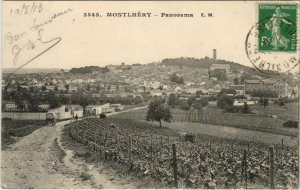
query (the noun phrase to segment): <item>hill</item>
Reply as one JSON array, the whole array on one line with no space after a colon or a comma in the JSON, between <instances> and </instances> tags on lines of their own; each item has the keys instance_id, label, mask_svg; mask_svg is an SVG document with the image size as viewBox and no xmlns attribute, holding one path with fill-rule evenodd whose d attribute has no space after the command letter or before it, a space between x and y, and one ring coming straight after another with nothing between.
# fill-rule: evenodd
<instances>
[{"instance_id":1,"label":"hill","mask_svg":"<svg viewBox=\"0 0 300 190\"><path fill-rule=\"evenodd\" d=\"M233 72L241 71L245 73L247 79L251 76L259 76L265 78L272 78L277 79L283 74L277 75L272 74L268 74L258 71L257 69L236 63L231 61L221 60L215 60L207 57L205 58L198 59L186 57L186 58L180 57L182 58L163 59L159 64L167 66L182 66L194 68L198 68L209 69L212 64L228 64Z\"/></svg>"},{"instance_id":2,"label":"hill","mask_svg":"<svg viewBox=\"0 0 300 190\"><path fill-rule=\"evenodd\" d=\"M216 60L209 58L196 59L194 58L186 58L180 57L182 58L167 59L163 59L161 63L159 64L162 64L166 66L179 66L194 67L198 68L209 69L210 65L213 64L229 64L232 69L235 70L248 70L252 68L240 64L224 60Z\"/></svg>"},{"instance_id":3,"label":"hill","mask_svg":"<svg viewBox=\"0 0 300 190\"><path fill-rule=\"evenodd\" d=\"M84 74L91 73L97 71L101 73L105 73L110 71L109 70L107 67L102 68L104 67L92 66L85 66L87 67L72 68L69 72L73 74Z\"/></svg>"}]
</instances>

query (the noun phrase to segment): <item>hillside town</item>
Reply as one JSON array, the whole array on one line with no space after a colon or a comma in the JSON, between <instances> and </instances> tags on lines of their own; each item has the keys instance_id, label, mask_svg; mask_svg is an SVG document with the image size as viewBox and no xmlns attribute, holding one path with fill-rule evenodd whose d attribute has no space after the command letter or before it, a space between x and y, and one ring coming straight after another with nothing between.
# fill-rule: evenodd
<instances>
[{"instance_id":1,"label":"hillside town","mask_svg":"<svg viewBox=\"0 0 300 190\"><path fill-rule=\"evenodd\" d=\"M193 96L198 100L204 97L211 103L215 101L218 94L223 90L229 96L235 97L233 106L242 106L245 102L249 105L259 102L259 98L263 96L271 101L295 99L298 95L297 76L290 73L274 77L262 74L257 70L255 75L249 75L245 68L237 68L232 66L231 62L224 61L220 63L218 59L216 50L214 48L212 58L205 57L200 60L210 63L208 68L198 67L190 67L184 64L194 58L180 58L175 61L183 63L170 65L163 64L165 60L159 63L139 64L126 65L124 62L118 65L108 65L104 68L92 69L87 67L66 71L62 69L58 72L46 73L18 74L3 74L2 85L3 94L2 109L3 117L13 117L12 112L48 112L56 109L60 119L65 119L73 117L77 114L79 118L86 114L100 114L100 112L107 113L123 110L125 105L136 105L145 103L156 97L168 98L171 94L175 94L179 100L187 100ZM65 110L66 114L57 110ZM98 109L102 109L99 113Z\"/></svg>"}]
</instances>

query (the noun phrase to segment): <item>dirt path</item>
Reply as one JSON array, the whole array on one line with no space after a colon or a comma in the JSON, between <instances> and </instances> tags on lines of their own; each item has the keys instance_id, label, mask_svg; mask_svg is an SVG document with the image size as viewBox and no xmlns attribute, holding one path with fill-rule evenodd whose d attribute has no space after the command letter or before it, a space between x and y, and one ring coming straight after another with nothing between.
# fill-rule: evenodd
<instances>
[{"instance_id":1,"label":"dirt path","mask_svg":"<svg viewBox=\"0 0 300 190\"><path fill-rule=\"evenodd\" d=\"M54 127L46 126L39 129L29 135L22 138L16 143L11 145L8 149L1 151L1 188L8 188L58 188L75 189L108 188L118 189L123 188L135 188L134 185L122 179L112 175L114 173L101 166L95 166L87 164L77 159L73 159L73 152L64 148L60 139L63 126L66 122L61 122Z\"/></svg>"}]
</instances>

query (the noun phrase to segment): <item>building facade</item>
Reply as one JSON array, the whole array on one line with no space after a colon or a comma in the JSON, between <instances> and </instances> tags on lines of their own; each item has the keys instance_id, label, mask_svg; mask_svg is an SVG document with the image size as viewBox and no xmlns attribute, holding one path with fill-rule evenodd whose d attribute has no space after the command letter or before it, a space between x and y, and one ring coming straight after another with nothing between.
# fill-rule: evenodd
<instances>
[{"instance_id":1,"label":"building facade","mask_svg":"<svg viewBox=\"0 0 300 190\"><path fill-rule=\"evenodd\" d=\"M210 69L211 70L219 69L226 70L226 72L229 72L230 70L230 65L228 64L211 64Z\"/></svg>"},{"instance_id":2,"label":"building facade","mask_svg":"<svg viewBox=\"0 0 300 190\"><path fill-rule=\"evenodd\" d=\"M248 93L254 90L266 90L275 91L278 95L280 97L284 97L288 95L288 85L285 83L280 82L272 80L246 80L245 83L245 92Z\"/></svg>"}]
</instances>

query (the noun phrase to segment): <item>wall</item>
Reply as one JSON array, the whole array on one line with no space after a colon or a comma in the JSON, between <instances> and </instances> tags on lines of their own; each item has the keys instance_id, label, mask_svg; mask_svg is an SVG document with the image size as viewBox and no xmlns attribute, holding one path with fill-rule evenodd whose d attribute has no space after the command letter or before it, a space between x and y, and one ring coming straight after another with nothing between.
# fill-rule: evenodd
<instances>
[{"instance_id":1,"label":"wall","mask_svg":"<svg viewBox=\"0 0 300 190\"><path fill-rule=\"evenodd\" d=\"M46 113L39 113L23 112L3 112L1 114L3 119L4 118L10 118L14 120L46 120Z\"/></svg>"}]
</instances>

